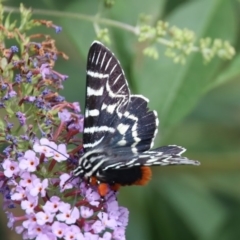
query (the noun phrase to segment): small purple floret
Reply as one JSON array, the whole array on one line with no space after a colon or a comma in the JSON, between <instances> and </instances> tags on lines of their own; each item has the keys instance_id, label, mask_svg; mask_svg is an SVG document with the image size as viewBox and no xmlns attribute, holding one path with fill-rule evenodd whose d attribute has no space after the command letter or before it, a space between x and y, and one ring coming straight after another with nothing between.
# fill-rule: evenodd
<instances>
[{"instance_id":1,"label":"small purple floret","mask_svg":"<svg viewBox=\"0 0 240 240\"><path fill-rule=\"evenodd\" d=\"M19 151L17 152L16 153L16 157L19 158L24 156L24 153Z\"/></svg>"},{"instance_id":2,"label":"small purple floret","mask_svg":"<svg viewBox=\"0 0 240 240\"><path fill-rule=\"evenodd\" d=\"M11 151L12 151L12 147L9 146L7 147L3 150L3 153L7 156L9 156Z\"/></svg>"},{"instance_id":3,"label":"small purple floret","mask_svg":"<svg viewBox=\"0 0 240 240\"><path fill-rule=\"evenodd\" d=\"M20 74L16 74L15 79L16 84L17 83L21 83L21 81L22 79Z\"/></svg>"},{"instance_id":4,"label":"small purple floret","mask_svg":"<svg viewBox=\"0 0 240 240\"><path fill-rule=\"evenodd\" d=\"M9 98L12 98L16 96L18 94L13 90L11 90L8 94Z\"/></svg>"},{"instance_id":5,"label":"small purple floret","mask_svg":"<svg viewBox=\"0 0 240 240\"><path fill-rule=\"evenodd\" d=\"M65 101L65 97L61 96L57 96L56 98L55 96L55 101L60 102L61 102Z\"/></svg>"},{"instance_id":6,"label":"small purple floret","mask_svg":"<svg viewBox=\"0 0 240 240\"><path fill-rule=\"evenodd\" d=\"M33 75L31 71L29 71L26 75L26 81L29 83L33 82L32 81L32 75Z\"/></svg>"},{"instance_id":7,"label":"small purple floret","mask_svg":"<svg viewBox=\"0 0 240 240\"><path fill-rule=\"evenodd\" d=\"M14 125L13 123L9 123L8 121L7 125L7 129L11 129Z\"/></svg>"},{"instance_id":8,"label":"small purple floret","mask_svg":"<svg viewBox=\"0 0 240 240\"><path fill-rule=\"evenodd\" d=\"M48 94L52 91L50 89L46 88L42 91L42 94L43 96Z\"/></svg>"},{"instance_id":9,"label":"small purple floret","mask_svg":"<svg viewBox=\"0 0 240 240\"><path fill-rule=\"evenodd\" d=\"M35 43L35 46L39 49L40 49L42 45L40 44L42 43Z\"/></svg>"},{"instance_id":10,"label":"small purple floret","mask_svg":"<svg viewBox=\"0 0 240 240\"><path fill-rule=\"evenodd\" d=\"M16 46L11 46L11 48L10 48L13 53L17 53L18 51L18 47Z\"/></svg>"},{"instance_id":11,"label":"small purple floret","mask_svg":"<svg viewBox=\"0 0 240 240\"><path fill-rule=\"evenodd\" d=\"M37 98L35 104L37 108L42 109L44 108L44 102L42 98Z\"/></svg>"},{"instance_id":12,"label":"small purple floret","mask_svg":"<svg viewBox=\"0 0 240 240\"><path fill-rule=\"evenodd\" d=\"M19 111L16 113L16 117L17 117L19 121L21 126L25 125L26 121L26 117L25 114Z\"/></svg>"},{"instance_id":13,"label":"small purple floret","mask_svg":"<svg viewBox=\"0 0 240 240\"><path fill-rule=\"evenodd\" d=\"M7 84L3 83L1 86L1 90L6 90L7 88Z\"/></svg>"},{"instance_id":14,"label":"small purple floret","mask_svg":"<svg viewBox=\"0 0 240 240\"><path fill-rule=\"evenodd\" d=\"M52 123L53 122L49 119L48 118L45 122L46 127L47 126L50 126Z\"/></svg>"},{"instance_id":15,"label":"small purple floret","mask_svg":"<svg viewBox=\"0 0 240 240\"><path fill-rule=\"evenodd\" d=\"M7 141L12 141L13 140L13 136L9 134L7 134L5 138Z\"/></svg>"},{"instance_id":16,"label":"small purple floret","mask_svg":"<svg viewBox=\"0 0 240 240\"><path fill-rule=\"evenodd\" d=\"M56 26L55 27L54 26L56 33L60 33L62 31L62 27L60 26Z\"/></svg>"}]
</instances>

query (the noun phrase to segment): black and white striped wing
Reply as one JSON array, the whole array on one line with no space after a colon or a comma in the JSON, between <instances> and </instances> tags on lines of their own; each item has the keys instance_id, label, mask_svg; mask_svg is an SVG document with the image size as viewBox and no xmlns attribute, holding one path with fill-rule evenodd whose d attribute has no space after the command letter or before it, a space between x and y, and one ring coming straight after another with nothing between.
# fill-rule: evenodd
<instances>
[{"instance_id":1,"label":"black and white striped wing","mask_svg":"<svg viewBox=\"0 0 240 240\"><path fill-rule=\"evenodd\" d=\"M83 142L84 152L88 151L92 148L102 145L106 139L105 137L115 133L117 124L126 110L130 97L130 91L122 69L118 61L113 54L113 53L100 43L96 41L91 45L88 56L87 69L86 97Z\"/></svg>"},{"instance_id":2,"label":"black and white striped wing","mask_svg":"<svg viewBox=\"0 0 240 240\"><path fill-rule=\"evenodd\" d=\"M73 172L73 176L81 176L86 178L95 177L99 181L111 184L117 183L121 185L130 185L135 183L140 179L149 179L150 173L144 166L158 166L187 164L194 165L199 165L199 161L194 161L180 155L186 150L181 147L172 145L150 150L153 146L154 139L157 133L158 125L158 120L157 113L148 109L148 99L140 95L131 95L124 73L119 62L111 51L99 42L95 41L91 46L88 54L87 71L86 96L83 141L84 154L79 160L79 165Z\"/></svg>"},{"instance_id":3,"label":"black and white striped wing","mask_svg":"<svg viewBox=\"0 0 240 240\"><path fill-rule=\"evenodd\" d=\"M131 95L124 73L119 62L115 57L113 53L99 42L94 42L89 51L87 67L87 82L86 101L83 139L85 152L93 148L98 147L111 149L114 155L127 155L129 159L131 156L150 149L153 145L154 138L156 135L158 127L158 122L157 113L148 109L148 99L140 95Z\"/></svg>"},{"instance_id":4,"label":"black and white striped wing","mask_svg":"<svg viewBox=\"0 0 240 240\"><path fill-rule=\"evenodd\" d=\"M147 106L148 102L148 99L140 95L131 95L130 100L128 106L121 119L117 126L117 131L113 136L111 140L110 144L114 152L121 155L130 154L136 155L140 153L148 150L153 147L154 139L157 133L158 129L158 119L156 111L149 111Z\"/></svg>"},{"instance_id":5,"label":"black and white striped wing","mask_svg":"<svg viewBox=\"0 0 240 240\"><path fill-rule=\"evenodd\" d=\"M139 154L134 156L126 161L126 159L120 155L117 159L115 159L110 162L106 162L102 165L103 171L108 172L106 171L112 170L123 169L128 169L136 167L145 166L156 166L179 165L199 165L199 161L191 160L185 157L181 156L186 150L186 149L180 146L172 145L167 145L169 146L164 146L151 150L140 153Z\"/></svg>"},{"instance_id":6,"label":"black and white striped wing","mask_svg":"<svg viewBox=\"0 0 240 240\"><path fill-rule=\"evenodd\" d=\"M87 83L83 139L84 155L79 164L80 166L75 171L75 175L80 174L81 171L88 177L98 173L102 176L106 175L106 182L108 178L107 174L114 176L115 172L108 172L120 169L123 175L123 168L127 170L126 174L130 173L127 169L139 166L173 165L186 164L198 165L199 163L181 156L185 149L178 146L167 146L158 148L154 150L150 150L153 146L154 139L156 135L158 127L158 120L157 113L148 109L148 99L140 95L131 95L124 73L119 62L115 57L113 53L99 42L95 41L91 46L88 54L87 73ZM90 170L80 170L86 168Z\"/></svg>"},{"instance_id":7,"label":"black and white striped wing","mask_svg":"<svg viewBox=\"0 0 240 240\"><path fill-rule=\"evenodd\" d=\"M125 164L125 166L123 163L121 167L119 164L119 168L130 168L136 166L157 166L178 165L199 165L199 161L189 160L188 158L181 156L186 150L186 149L180 146L172 145L167 145L169 146L165 146L154 149L140 154L135 158L131 161Z\"/></svg>"}]
</instances>

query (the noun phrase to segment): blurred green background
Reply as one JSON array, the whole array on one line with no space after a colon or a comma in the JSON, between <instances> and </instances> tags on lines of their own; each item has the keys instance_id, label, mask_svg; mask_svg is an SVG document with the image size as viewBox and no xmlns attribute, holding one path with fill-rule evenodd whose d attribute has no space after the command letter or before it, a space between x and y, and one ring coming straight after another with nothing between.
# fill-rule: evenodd
<instances>
[{"instance_id":1,"label":"blurred green background","mask_svg":"<svg viewBox=\"0 0 240 240\"><path fill-rule=\"evenodd\" d=\"M154 146L169 144L177 144L187 148L186 156L201 161L201 167L160 167L153 169L153 179L146 187L130 187L122 188L119 195L119 203L129 208L130 218L126 239L151 240L161 239L168 240L196 239L201 240L240 240L240 64L239 43L240 1L234 0L141 0L117 0L113 8L103 10L101 17L115 20L135 26L140 13L150 14L155 22L160 19L180 28L188 28L196 33L198 38L207 36L227 40L235 47L237 53L232 61L224 61L216 58L208 64L204 64L200 54L192 54L188 59L185 65L174 64L172 60L164 56L164 46L159 46L160 57L157 61L142 55L142 44L138 43L136 36L122 29L105 25L100 26L109 28L112 43L109 47L120 60L125 72L133 93L138 93L142 94L150 99L150 107L158 112L160 120L160 134ZM59 49L69 55L69 61L58 59L56 68L59 72L69 75L63 93L69 101L79 101L84 109L86 56L91 43L96 37L92 23L75 17L79 14L95 15L104 1L96 0L54 0L30 1L6 0L4 6L19 7L20 2L24 3L26 7L32 7L35 11L34 18L41 19L53 20L55 24L63 27L63 33L56 35L52 29L39 28L39 32L47 32L57 39L57 45ZM5 239L21 239L12 231L6 229ZM66 15L55 17L53 11L59 11ZM1 221L7 221L4 213ZM13 13L13 18L17 18L18 14Z\"/></svg>"}]
</instances>

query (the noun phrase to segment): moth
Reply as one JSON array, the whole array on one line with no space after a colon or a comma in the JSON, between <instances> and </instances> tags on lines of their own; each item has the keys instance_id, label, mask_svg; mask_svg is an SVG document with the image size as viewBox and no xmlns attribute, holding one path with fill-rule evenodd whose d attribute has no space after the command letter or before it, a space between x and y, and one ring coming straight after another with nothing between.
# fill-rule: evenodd
<instances>
[{"instance_id":1,"label":"moth","mask_svg":"<svg viewBox=\"0 0 240 240\"><path fill-rule=\"evenodd\" d=\"M100 42L94 41L89 50L87 61L86 95L84 120L83 143L83 149L84 153L80 159L78 165L73 172L73 176L87 179L90 182L98 185L98 190L101 196L105 196L108 190L108 186L115 190L124 185L144 185L151 179L151 166L183 165L199 165L198 161L191 160L182 156L186 149L182 147L174 145L163 146L150 150L153 146L158 129L159 120L156 111L149 110L147 106L149 100L144 96L131 94L124 72L119 62L112 52Z\"/></svg>"}]
</instances>

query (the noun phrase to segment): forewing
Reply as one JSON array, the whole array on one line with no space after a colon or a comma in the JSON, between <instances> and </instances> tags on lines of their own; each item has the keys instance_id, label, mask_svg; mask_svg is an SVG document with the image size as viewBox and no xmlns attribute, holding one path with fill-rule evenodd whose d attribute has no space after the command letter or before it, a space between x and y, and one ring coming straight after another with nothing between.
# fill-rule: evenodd
<instances>
[{"instance_id":1,"label":"forewing","mask_svg":"<svg viewBox=\"0 0 240 240\"><path fill-rule=\"evenodd\" d=\"M83 140L84 144L83 145L85 152L90 150L92 148L98 146L103 143L106 135L112 134L116 131L115 126L125 111L129 102L130 94L129 88L123 71L118 61L110 50L109 50L99 42L95 41L91 46L88 54L87 71L86 96L84 125Z\"/></svg>"}]
</instances>

